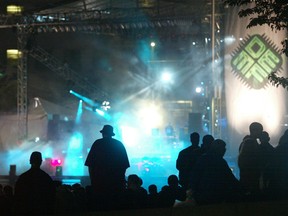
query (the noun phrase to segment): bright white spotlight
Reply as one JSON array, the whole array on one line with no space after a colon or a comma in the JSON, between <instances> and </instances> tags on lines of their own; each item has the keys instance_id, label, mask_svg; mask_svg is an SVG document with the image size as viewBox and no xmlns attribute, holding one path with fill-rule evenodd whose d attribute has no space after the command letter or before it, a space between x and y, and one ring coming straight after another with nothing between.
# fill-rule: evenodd
<instances>
[{"instance_id":1,"label":"bright white spotlight","mask_svg":"<svg viewBox=\"0 0 288 216\"><path fill-rule=\"evenodd\" d=\"M110 103L109 101L103 101L101 107L102 109L106 111L111 108Z\"/></svg>"},{"instance_id":2,"label":"bright white spotlight","mask_svg":"<svg viewBox=\"0 0 288 216\"><path fill-rule=\"evenodd\" d=\"M152 41L150 44L151 47L155 47L156 45L156 43Z\"/></svg>"},{"instance_id":3,"label":"bright white spotlight","mask_svg":"<svg viewBox=\"0 0 288 216\"><path fill-rule=\"evenodd\" d=\"M150 135L152 127L153 128L159 128L162 123L163 119L162 118L162 111L159 105L156 105L155 103L147 101L145 105L146 106L141 107L140 111L139 109L138 118L139 118L144 129L147 134L149 133Z\"/></svg>"},{"instance_id":4,"label":"bright white spotlight","mask_svg":"<svg viewBox=\"0 0 288 216\"><path fill-rule=\"evenodd\" d=\"M172 77L171 73L167 72L163 72L161 78L162 81L167 83L171 82L170 83L172 82Z\"/></svg>"},{"instance_id":5,"label":"bright white spotlight","mask_svg":"<svg viewBox=\"0 0 288 216\"><path fill-rule=\"evenodd\" d=\"M96 111L99 115L104 116L105 115L104 111L97 109L96 110Z\"/></svg>"},{"instance_id":6,"label":"bright white spotlight","mask_svg":"<svg viewBox=\"0 0 288 216\"><path fill-rule=\"evenodd\" d=\"M226 44L226 45L230 45L235 42L235 40L234 36L227 36L227 38L226 36L224 40Z\"/></svg>"},{"instance_id":7,"label":"bright white spotlight","mask_svg":"<svg viewBox=\"0 0 288 216\"><path fill-rule=\"evenodd\" d=\"M140 135L138 131L134 127L126 126L122 125L124 126L121 126L121 129L123 138L123 142L124 142L126 146L133 147L138 144L140 140L139 139Z\"/></svg>"},{"instance_id":8,"label":"bright white spotlight","mask_svg":"<svg viewBox=\"0 0 288 216\"><path fill-rule=\"evenodd\" d=\"M201 93L202 92L202 88L200 87L196 87L195 92L197 93Z\"/></svg>"}]
</instances>

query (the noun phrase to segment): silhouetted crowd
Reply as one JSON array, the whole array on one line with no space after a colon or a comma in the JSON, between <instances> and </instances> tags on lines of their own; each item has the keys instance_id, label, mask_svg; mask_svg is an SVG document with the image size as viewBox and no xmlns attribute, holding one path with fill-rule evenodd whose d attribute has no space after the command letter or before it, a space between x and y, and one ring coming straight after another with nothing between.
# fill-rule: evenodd
<instances>
[{"instance_id":1,"label":"silhouetted crowd","mask_svg":"<svg viewBox=\"0 0 288 216\"><path fill-rule=\"evenodd\" d=\"M90 170L95 182L96 186L92 184L84 188L81 184L65 185L58 181L53 181L49 175L40 169L42 158L41 152L33 152L30 157L31 168L19 176L14 187L0 184L0 215L33 215L72 214L99 211L154 208L181 207L225 203L283 200L288 198L288 130L280 137L278 145L274 148L270 143L269 133L263 130L263 126L257 122L253 122L249 127L250 133L243 138L239 148L238 163L240 174L239 180L235 177L224 157L226 150L226 143L220 139L215 139L210 135L204 135L200 146L200 135L196 132L190 133L191 146L181 150L175 163L180 175L171 175L167 177L167 184L159 189L152 183L147 190L143 187L143 181L137 174L128 175L123 184L121 175L119 179L121 180L117 187L113 186L113 180L103 181L108 176L102 176L101 185L97 181L97 175L92 174L93 169ZM114 135L112 126L106 126L100 131L103 135L103 139L95 141L94 149L106 151L100 147L103 143L116 145L126 154L120 142L110 138ZM96 163L90 154L89 164ZM129 162L125 162L124 170L129 166ZM110 163L104 169L109 169ZM106 160L113 159L102 157ZM110 134L107 138L105 133ZM116 157L114 152L112 156Z\"/></svg>"}]
</instances>

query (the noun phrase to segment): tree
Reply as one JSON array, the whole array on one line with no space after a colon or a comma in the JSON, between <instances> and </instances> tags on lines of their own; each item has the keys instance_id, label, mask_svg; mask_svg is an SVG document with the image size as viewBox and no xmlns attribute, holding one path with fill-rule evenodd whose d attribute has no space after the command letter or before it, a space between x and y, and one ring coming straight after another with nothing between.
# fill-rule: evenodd
<instances>
[{"instance_id":1,"label":"tree","mask_svg":"<svg viewBox=\"0 0 288 216\"><path fill-rule=\"evenodd\" d=\"M223 0L226 5L234 7L242 6L238 13L240 18L245 17L249 17L250 21L246 28L254 27L260 25L268 25L276 33L280 30L288 30L288 0ZM277 87L280 85L288 90L288 78L282 77L277 76L275 72L272 72L268 77L271 84ZM288 41L286 38L282 43L283 47L282 51L288 58Z\"/></svg>"}]
</instances>

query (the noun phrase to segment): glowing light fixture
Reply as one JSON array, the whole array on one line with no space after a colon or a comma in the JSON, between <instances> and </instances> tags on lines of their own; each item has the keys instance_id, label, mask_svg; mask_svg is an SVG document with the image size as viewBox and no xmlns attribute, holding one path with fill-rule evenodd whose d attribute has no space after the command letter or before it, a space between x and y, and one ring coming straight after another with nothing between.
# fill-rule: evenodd
<instances>
[{"instance_id":1,"label":"glowing light fixture","mask_svg":"<svg viewBox=\"0 0 288 216\"><path fill-rule=\"evenodd\" d=\"M58 166L62 164L62 160L60 159L52 159L51 161L51 165L54 166Z\"/></svg>"},{"instance_id":2,"label":"glowing light fixture","mask_svg":"<svg viewBox=\"0 0 288 216\"><path fill-rule=\"evenodd\" d=\"M7 55L7 59L9 59L16 60L21 57L22 53L18 50L16 49L9 49L6 51Z\"/></svg>"},{"instance_id":3,"label":"glowing light fixture","mask_svg":"<svg viewBox=\"0 0 288 216\"><path fill-rule=\"evenodd\" d=\"M136 145L140 141L139 138L140 137L139 133L135 128L128 126L121 126L121 129L123 138L123 142L124 142L126 146L132 147Z\"/></svg>"},{"instance_id":4,"label":"glowing light fixture","mask_svg":"<svg viewBox=\"0 0 288 216\"><path fill-rule=\"evenodd\" d=\"M201 93L202 92L202 88L200 87L196 87L195 92L197 93Z\"/></svg>"},{"instance_id":5,"label":"glowing light fixture","mask_svg":"<svg viewBox=\"0 0 288 216\"><path fill-rule=\"evenodd\" d=\"M110 103L109 101L103 101L102 104L101 108L106 111L111 108Z\"/></svg>"},{"instance_id":6,"label":"glowing light fixture","mask_svg":"<svg viewBox=\"0 0 288 216\"><path fill-rule=\"evenodd\" d=\"M224 40L226 44L226 45L230 45L235 42L235 40L234 36L227 36L227 38L226 36Z\"/></svg>"},{"instance_id":7,"label":"glowing light fixture","mask_svg":"<svg viewBox=\"0 0 288 216\"><path fill-rule=\"evenodd\" d=\"M80 123L81 118L82 114L82 110L83 102L82 100L79 100L78 110L77 111L75 123L78 124Z\"/></svg>"},{"instance_id":8,"label":"glowing light fixture","mask_svg":"<svg viewBox=\"0 0 288 216\"><path fill-rule=\"evenodd\" d=\"M104 111L98 109L95 110L99 115L104 116L105 115Z\"/></svg>"},{"instance_id":9,"label":"glowing light fixture","mask_svg":"<svg viewBox=\"0 0 288 216\"><path fill-rule=\"evenodd\" d=\"M22 10L23 12L23 7L14 5L8 5L6 9L7 9L7 14L11 14L9 15L16 14L21 14Z\"/></svg>"},{"instance_id":10,"label":"glowing light fixture","mask_svg":"<svg viewBox=\"0 0 288 216\"><path fill-rule=\"evenodd\" d=\"M167 72L163 72L161 78L162 81L166 83L171 83L172 81L172 77L171 73Z\"/></svg>"}]
</instances>

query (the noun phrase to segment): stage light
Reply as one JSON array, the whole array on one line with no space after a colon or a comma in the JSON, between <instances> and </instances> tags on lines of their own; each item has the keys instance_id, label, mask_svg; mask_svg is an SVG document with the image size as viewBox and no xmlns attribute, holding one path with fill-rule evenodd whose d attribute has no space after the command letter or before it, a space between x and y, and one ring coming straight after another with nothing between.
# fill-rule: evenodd
<instances>
[{"instance_id":1,"label":"stage light","mask_svg":"<svg viewBox=\"0 0 288 216\"><path fill-rule=\"evenodd\" d=\"M202 91L202 87L196 87L195 90L196 93L200 94Z\"/></svg>"},{"instance_id":2,"label":"stage light","mask_svg":"<svg viewBox=\"0 0 288 216\"><path fill-rule=\"evenodd\" d=\"M121 126L122 138L123 136L123 141L127 147L135 147L140 140L139 139L140 135L138 130L136 128L128 126Z\"/></svg>"},{"instance_id":3,"label":"stage light","mask_svg":"<svg viewBox=\"0 0 288 216\"><path fill-rule=\"evenodd\" d=\"M156 43L152 41L150 44L151 47L155 47L156 45Z\"/></svg>"},{"instance_id":4,"label":"stage light","mask_svg":"<svg viewBox=\"0 0 288 216\"><path fill-rule=\"evenodd\" d=\"M54 166L60 166L62 164L62 160L60 159L52 159L51 161L51 165Z\"/></svg>"},{"instance_id":5,"label":"stage light","mask_svg":"<svg viewBox=\"0 0 288 216\"><path fill-rule=\"evenodd\" d=\"M139 118L142 124L143 128L145 128L145 133L147 134L151 134L152 127L153 128L158 128L163 124L162 113L161 107L153 102L150 102L146 101L145 106L143 103L143 107L141 107L138 114L138 118Z\"/></svg>"},{"instance_id":6,"label":"stage light","mask_svg":"<svg viewBox=\"0 0 288 216\"><path fill-rule=\"evenodd\" d=\"M101 108L106 111L111 108L110 103L109 101L103 101L102 104Z\"/></svg>"},{"instance_id":7,"label":"stage light","mask_svg":"<svg viewBox=\"0 0 288 216\"><path fill-rule=\"evenodd\" d=\"M70 90L69 92L74 95L74 96L78 98L87 104L91 105L89 106L94 106L95 104L95 102L89 98L86 97L78 93L73 91L74 90Z\"/></svg>"},{"instance_id":8,"label":"stage light","mask_svg":"<svg viewBox=\"0 0 288 216\"><path fill-rule=\"evenodd\" d=\"M167 72L163 72L161 76L161 80L166 83L171 83L172 81L172 77L171 73Z\"/></svg>"},{"instance_id":9,"label":"stage light","mask_svg":"<svg viewBox=\"0 0 288 216\"><path fill-rule=\"evenodd\" d=\"M79 100L79 103L77 112L75 122L77 124L79 124L81 119L82 113L83 112L82 109L83 105L83 101L81 100Z\"/></svg>"},{"instance_id":10,"label":"stage light","mask_svg":"<svg viewBox=\"0 0 288 216\"><path fill-rule=\"evenodd\" d=\"M234 41L235 43L235 39L234 36L227 36L227 38L226 36L224 40L226 44L227 45L231 45Z\"/></svg>"},{"instance_id":11,"label":"stage light","mask_svg":"<svg viewBox=\"0 0 288 216\"><path fill-rule=\"evenodd\" d=\"M20 15L22 13L23 9L23 8L22 6L14 5L8 5L6 8L7 14L12 15L16 15L14 14Z\"/></svg>"},{"instance_id":12,"label":"stage light","mask_svg":"<svg viewBox=\"0 0 288 216\"><path fill-rule=\"evenodd\" d=\"M105 114L105 112L101 110L97 109L95 110L99 115L104 116Z\"/></svg>"},{"instance_id":13,"label":"stage light","mask_svg":"<svg viewBox=\"0 0 288 216\"><path fill-rule=\"evenodd\" d=\"M18 59L22 56L22 52L17 49L7 49L6 52L7 59L17 60Z\"/></svg>"}]
</instances>

